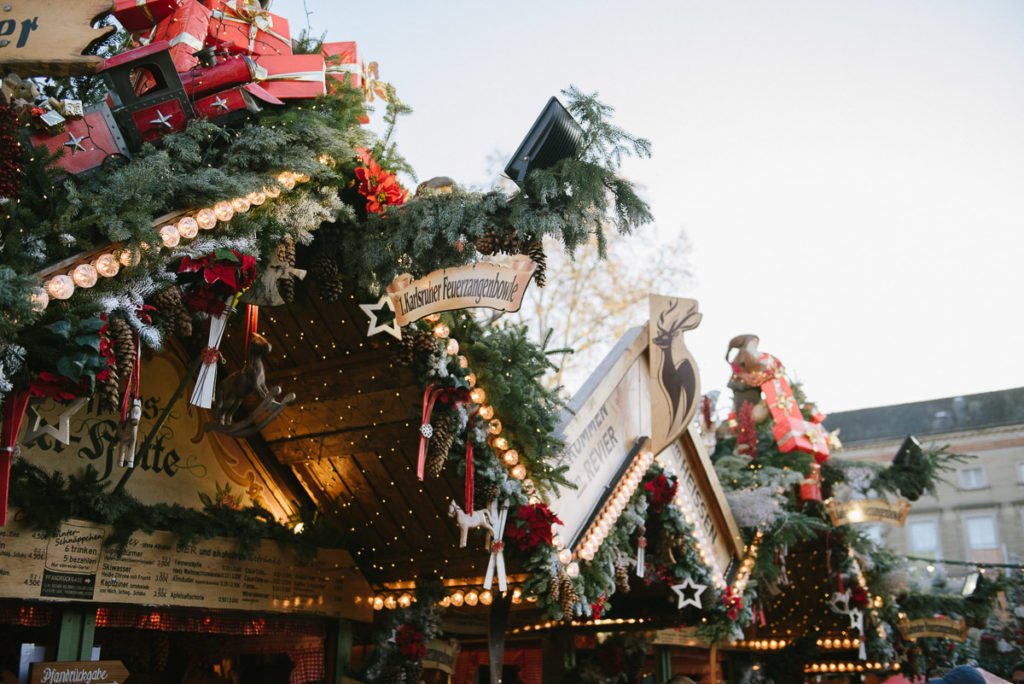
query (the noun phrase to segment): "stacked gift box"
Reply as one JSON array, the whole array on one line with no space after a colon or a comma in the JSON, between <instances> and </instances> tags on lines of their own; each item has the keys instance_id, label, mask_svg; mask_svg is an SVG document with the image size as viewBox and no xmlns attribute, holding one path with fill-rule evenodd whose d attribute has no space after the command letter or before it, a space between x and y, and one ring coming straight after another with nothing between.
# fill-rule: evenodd
<instances>
[{"instance_id":1,"label":"stacked gift box","mask_svg":"<svg viewBox=\"0 0 1024 684\"><path fill-rule=\"evenodd\" d=\"M810 420L805 419L796 400L794 393L784 375L780 364L773 376L761 385L761 389L774 422L773 434L781 452L785 453L796 451L813 455L817 462L821 463L828 459L829 453L828 437L822 424L825 416L816 412Z\"/></svg>"},{"instance_id":2,"label":"stacked gift box","mask_svg":"<svg viewBox=\"0 0 1024 684\"><path fill-rule=\"evenodd\" d=\"M321 54L293 54L289 22L253 0L115 0L113 15L134 37L137 47L112 57L100 68L111 89L107 101L60 126L39 125L29 142L65 152L58 162L68 173L80 173L95 168L111 155L129 155L143 144L182 129L193 116L225 122L267 105L282 105L288 100L316 98L341 87L363 88L365 76L354 42L325 43ZM48 111L41 111L37 118L45 125Z\"/></svg>"}]
</instances>

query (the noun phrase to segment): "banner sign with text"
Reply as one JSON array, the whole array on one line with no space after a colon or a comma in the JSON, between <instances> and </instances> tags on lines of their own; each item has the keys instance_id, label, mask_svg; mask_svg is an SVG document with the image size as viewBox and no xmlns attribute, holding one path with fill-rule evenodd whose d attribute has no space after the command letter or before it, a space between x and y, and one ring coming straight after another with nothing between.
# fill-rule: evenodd
<instances>
[{"instance_id":1,"label":"banner sign with text","mask_svg":"<svg viewBox=\"0 0 1024 684\"><path fill-rule=\"evenodd\" d=\"M403 326L429 315L447 311L471 308L488 308L505 312L514 312L520 309L523 297L536 266L527 255L514 255L500 260L484 261L460 267L435 271L417 280L408 274L399 275L387 288L387 295L392 303L397 324Z\"/></svg>"},{"instance_id":2,"label":"banner sign with text","mask_svg":"<svg viewBox=\"0 0 1024 684\"><path fill-rule=\"evenodd\" d=\"M104 661L39 662L30 664L29 684L122 684L130 673L120 660Z\"/></svg>"},{"instance_id":3,"label":"banner sign with text","mask_svg":"<svg viewBox=\"0 0 1024 684\"><path fill-rule=\"evenodd\" d=\"M902 621L898 625L901 632L907 640L915 640L921 638L940 638L962 642L966 640L967 634L967 625L964 619L954 619L942 617L935 617L931 618L922 618Z\"/></svg>"},{"instance_id":4,"label":"banner sign with text","mask_svg":"<svg viewBox=\"0 0 1024 684\"><path fill-rule=\"evenodd\" d=\"M116 30L113 26L95 28L91 27L92 20L113 10L113 0L5 0L0 13L0 68L15 72L24 77L41 76L61 76L93 73L102 60L99 56L81 54L89 47L101 41Z\"/></svg>"},{"instance_id":5,"label":"banner sign with text","mask_svg":"<svg viewBox=\"0 0 1024 684\"><path fill-rule=\"evenodd\" d=\"M253 554L243 559L238 555L238 539L215 538L179 548L177 535L169 532L135 533L121 556L105 543L113 528L88 521L72 520L63 523L58 534L48 539L43 533L18 523L16 513L6 527L0 529L0 597L62 602L75 601L188 607L320 615L372 621L372 609L364 602L355 603L355 598L372 593L347 550L321 549L313 561L300 560L294 552L270 541L262 541Z\"/></svg>"},{"instance_id":6,"label":"banner sign with text","mask_svg":"<svg viewBox=\"0 0 1024 684\"><path fill-rule=\"evenodd\" d=\"M834 526L856 523L877 522L893 524L902 527L911 508L911 504L906 500L901 498L896 503L880 499L853 500L846 502L840 502L834 499L830 499L825 502L826 509Z\"/></svg>"}]
</instances>

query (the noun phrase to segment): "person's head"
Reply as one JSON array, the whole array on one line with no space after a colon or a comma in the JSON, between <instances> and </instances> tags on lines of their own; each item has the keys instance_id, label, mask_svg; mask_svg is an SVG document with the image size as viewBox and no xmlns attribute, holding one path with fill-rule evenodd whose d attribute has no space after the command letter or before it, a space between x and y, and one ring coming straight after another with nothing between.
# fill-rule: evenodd
<instances>
[{"instance_id":1,"label":"person's head","mask_svg":"<svg viewBox=\"0 0 1024 684\"><path fill-rule=\"evenodd\" d=\"M984 678L976 668L968 666L957 666L951 670L943 677L928 680L928 684L985 684Z\"/></svg>"},{"instance_id":2,"label":"person's head","mask_svg":"<svg viewBox=\"0 0 1024 684\"><path fill-rule=\"evenodd\" d=\"M1013 669L1011 676L1011 682L1014 684L1024 684L1024 661L1023 661L1016 664Z\"/></svg>"}]
</instances>

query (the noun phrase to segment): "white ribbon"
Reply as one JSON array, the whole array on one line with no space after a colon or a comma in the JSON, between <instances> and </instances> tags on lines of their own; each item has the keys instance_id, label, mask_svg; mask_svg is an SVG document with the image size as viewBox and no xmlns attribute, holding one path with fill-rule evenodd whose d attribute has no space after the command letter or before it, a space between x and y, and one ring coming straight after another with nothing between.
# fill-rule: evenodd
<instances>
[{"instance_id":1,"label":"white ribbon","mask_svg":"<svg viewBox=\"0 0 1024 684\"><path fill-rule=\"evenodd\" d=\"M202 40L188 33L184 32L169 40L170 48L183 43L194 50L203 50L204 44Z\"/></svg>"},{"instance_id":2,"label":"white ribbon","mask_svg":"<svg viewBox=\"0 0 1024 684\"><path fill-rule=\"evenodd\" d=\"M202 362L194 390L190 399L191 404L207 409L211 408L215 391L218 363L214 358L213 363ZM227 320L231 312L235 296L233 295L226 301L227 307L221 315L211 318L207 349L202 353L206 354L208 350L218 350L226 328Z\"/></svg>"},{"instance_id":3,"label":"white ribbon","mask_svg":"<svg viewBox=\"0 0 1024 684\"><path fill-rule=\"evenodd\" d=\"M645 572L645 557L646 537L642 534L638 541L638 547L636 563L636 576L643 579Z\"/></svg>"},{"instance_id":4,"label":"white ribbon","mask_svg":"<svg viewBox=\"0 0 1024 684\"><path fill-rule=\"evenodd\" d=\"M255 48L255 41L261 31L289 45L289 39L273 30L273 18L271 14L263 10L257 5L247 5L237 10L244 16L238 17L232 16L221 10L212 10L211 17L220 20L248 25L248 52L252 53ZM249 12L249 19L244 15Z\"/></svg>"},{"instance_id":5,"label":"white ribbon","mask_svg":"<svg viewBox=\"0 0 1024 684\"><path fill-rule=\"evenodd\" d=\"M361 74L361 70L358 64L354 63L328 63L326 69L326 73L344 73Z\"/></svg>"},{"instance_id":6,"label":"white ribbon","mask_svg":"<svg viewBox=\"0 0 1024 684\"><path fill-rule=\"evenodd\" d=\"M495 572L497 573L498 585L500 592L507 592L507 576L503 552L504 548L503 536L508 514L508 507L499 507L496 499L490 503L490 509L493 528L493 536L491 542L491 550L488 565L483 583L484 588L488 589L492 588Z\"/></svg>"},{"instance_id":7,"label":"white ribbon","mask_svg":"<svg viewBox=\"0 0 1024 684\"><path fill-rule=\"evenodd\" d=\"M325 75L323 71L307 71L305 72L296 72L277 74L271 74L267 76L265 80L272 81L318 82L325 83Z\"/></svg>"}]
</instances>

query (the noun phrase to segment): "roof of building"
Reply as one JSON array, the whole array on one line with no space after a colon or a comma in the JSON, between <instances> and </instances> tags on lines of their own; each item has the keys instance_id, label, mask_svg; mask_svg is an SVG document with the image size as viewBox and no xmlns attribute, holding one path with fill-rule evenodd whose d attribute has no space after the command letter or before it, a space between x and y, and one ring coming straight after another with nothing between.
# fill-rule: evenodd
<instances>
[{"instance_id":1,"label":"roof of building","mask_svg":"<svg viewBox=\"0 0 1024 684\"><path fill-rule=\"evenodd\" d=\"M828 416L825 424L829 430L841 429L840 439L847 445L898 439L910 434L919 436L1024 424L1024 386L1005 390L833 413Z\"/></svg>"}]
</instances>

